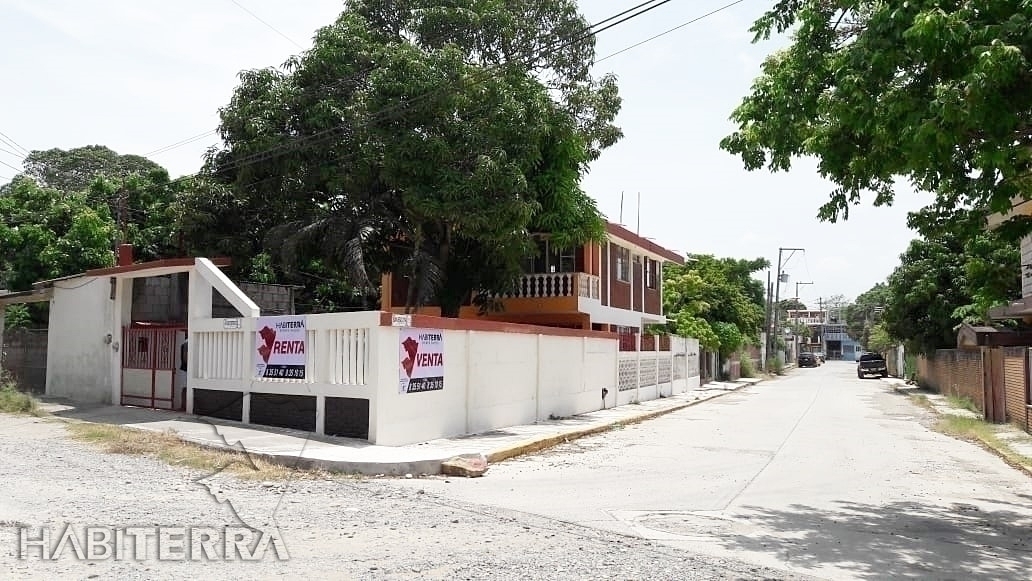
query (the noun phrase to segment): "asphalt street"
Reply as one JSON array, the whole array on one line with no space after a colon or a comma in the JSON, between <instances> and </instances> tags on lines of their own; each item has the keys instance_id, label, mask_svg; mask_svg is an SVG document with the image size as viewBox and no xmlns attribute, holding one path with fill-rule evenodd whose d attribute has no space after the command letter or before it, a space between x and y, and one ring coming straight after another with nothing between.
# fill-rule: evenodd
<instances>
[{"instance_id":1,"label":"asphalt street","mask_svg":"<svg viewBox=\"0 0 1032 581\"><path fill-rule=\"evenodd\" d=\"M975 445L948 437L931 429L935 418L878 379L857 380L854 363L830 362L820 367L792 370L789 375L648 422L569 443L549 451L492 466L485 478L395 482L395 486L416 487L444 497L524 512L626 534L702 554L734 559L829 579L1027 579L1032 577L1032 480Z\"/></svg>"}]
</instances>

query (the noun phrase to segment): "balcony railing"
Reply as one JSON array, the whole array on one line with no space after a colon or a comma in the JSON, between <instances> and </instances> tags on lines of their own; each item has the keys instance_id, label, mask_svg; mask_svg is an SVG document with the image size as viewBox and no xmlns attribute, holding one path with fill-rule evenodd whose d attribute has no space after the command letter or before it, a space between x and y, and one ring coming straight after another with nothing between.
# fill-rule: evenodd
<instances>
[{"instance_id":1,"label":"balcony railing","mask_svg":"<svg viewBox=\"0 0 1032 581\"><path fill-rule=\"evenodd\" d=\"M541 298L574 297L600 298L600 277L584 273L540 273L538 274L527 274L520 277L512 291L500 294L499 298Z\"/></svg>"}]
</instances>

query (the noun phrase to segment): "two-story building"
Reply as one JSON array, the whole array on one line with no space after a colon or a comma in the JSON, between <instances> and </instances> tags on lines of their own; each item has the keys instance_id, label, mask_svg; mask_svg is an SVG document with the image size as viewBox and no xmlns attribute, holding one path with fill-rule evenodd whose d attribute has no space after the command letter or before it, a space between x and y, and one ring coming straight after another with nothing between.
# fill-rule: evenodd
<instances>
[{"instance_id":1,"label":"two-story building","mask_svg":"<svg viewBox=\"0 0 1032 581\"><path fill-rule=\"evenodd\" d=\"M539 251L525 260L523 274L509 293L499 296L501 311L482 313L470 302L460 310L460 318L464 318L633 334L640 333L647 324L665 324L662 283L664 264L685 265L684 257L618 224L606 222L607 240L601 244L587 244L570 250L553 246L546 234L536 236ZM388 274L382 278L381 308L385 311L404 314L407 280ZM440 315L440 308L430 306L419 309L421 314Z\"/></svg>"},{"instance_id":2,"label":"two-story building","mask_svg":"<svg viewBox=\"0 0 1032 581\"><path fill-rule=\"evenodd\" d=\"M821 310L789 310L786 317L789 322L806 325L810 331L809 336L801 339L800 349L805 352L824 352L828 359L854 360L860 352L860 347L853 338L849 335L840 309Z\"/></svg>"}]
</instances>

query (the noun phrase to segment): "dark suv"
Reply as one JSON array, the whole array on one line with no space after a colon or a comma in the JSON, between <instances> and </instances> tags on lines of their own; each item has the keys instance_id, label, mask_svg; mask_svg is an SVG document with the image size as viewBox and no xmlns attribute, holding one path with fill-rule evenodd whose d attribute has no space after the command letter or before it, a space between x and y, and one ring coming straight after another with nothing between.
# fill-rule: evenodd
<instances>
[{"instance_id":1,"label":"dark suv","mask_svg":"<svg viewBox=\"0 0 1032 581\"><path fill-rule=\"evenodd\" d=\"M813 353L800 353L797 359L797 364L799 368L806 367L818 367L819 363L816 357Z\"/></svg>"},{"instance_id":2,"label":"dark suv","mask_svg":"<svg viewBox=\"0 0 1032 581\"><path fill-rule=\"evenodd\" d=\"M887 364L882 354L871 352L861 354L858 363L857 372L858 378L863 379L868 375L879 375L882 377L888 377Z\"/></svg>"}]
</instances>

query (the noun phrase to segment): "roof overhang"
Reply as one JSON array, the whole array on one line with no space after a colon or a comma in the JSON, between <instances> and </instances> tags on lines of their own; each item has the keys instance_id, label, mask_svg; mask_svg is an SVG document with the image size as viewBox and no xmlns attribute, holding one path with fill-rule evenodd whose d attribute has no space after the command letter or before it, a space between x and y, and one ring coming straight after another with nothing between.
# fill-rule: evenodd
<instances>
[{"instance_id":1,"label":"roof overhang","mask_svg":"<svg viewBox=\"0 0 1032 581\"><path fill-rule=\"evenodd\" d=\"M957 349L976 349L982 347L1032 346L1032 329L1017 330L1013 329L1003 329L987 326L975 326L968 324L963 324L958 331L957 338Z\"/></svg>"},{"instance_id":2,"label":"roof overhang","mask_svg":"<svg viewBox=\"0 0 1032 581\"><path fill-rule=\"evenodd\" d=\"M673 251L663 247L648 239L632 232L620 224L613 223L607 221L606 226L607 232L611 240L616 240L628 244L641 253L651 256L658 260L672 262L679 265L684 265L686 261L685 257Z\"/></svg>"},{"instance_id":3,"label":"roof overhang","mask_svg":"<svg viewBox=\"0 0 1032 581\"><path fill-rule=\"evenodd\" d=\"M41 288L24 291L14 292L9 292L0 290L0 306L41 302L48 302L53 297L53 292L51 288Z\"/></svg>"},{"instance_id":4,"label":"roof overhang","mask_svg":"<svg viewBox=\"0 0 1032 581\"><path fill-rule=\"evenodd\" d=\"M1021 196L1017 196L1011 199L1011 208L1006 211L988 216L987 221L987 227L991 230L998 228L1006 222L1013 218L1021 216L1032 216L1032 201Z\"/></svg>"}]
</instances>

